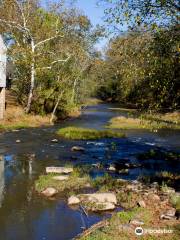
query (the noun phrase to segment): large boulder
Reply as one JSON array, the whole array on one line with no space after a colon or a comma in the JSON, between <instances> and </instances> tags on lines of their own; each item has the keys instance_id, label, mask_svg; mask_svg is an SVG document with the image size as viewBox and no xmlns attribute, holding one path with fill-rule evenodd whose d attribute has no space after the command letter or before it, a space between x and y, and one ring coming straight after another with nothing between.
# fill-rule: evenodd
<instances>
[{"instance_id":1,"label":"large boulder","mask_svg":"<svg viewBox=\"0 0 180 240\"><path fill-rule=\"evenodd\" d=\"M73 172L73 168L71 167L46 167L46 173L52 173L67 174Z\"/></svg>"},{"instance_id":2,"label":"large boulder","mask_svg":"<svg viewBox=\"0 0 180 240\"><path fill-rule=\"evenodd\" d=\"M94 193L92 194L83 194L79 195L80 200L83 201L99 203L108 203L106 202L110 203L117 204L117 199L115 194L113 193Z\"/></svg>"},{"instance_id":3,"label":"large boulder","mask_svg":"<svg viewBox=\"0 0 180 240\"><path fill-rule=\"evenodd\" d=\"M72 196L68 198L68 205L75 205L80 203L80 199L79 198L75 196Z\"/></svg>"},{"instance_id":4,"label":"large boulder","mask_svg":"<svg viewBox=\"0 0 180 240\"><path fill-rule=\"evenodd\" d=\"M78 146L73 146L71 149L71 151L77 151L84 152L85 150L85 148Z\"/></svg>"},{"instance_id":5,"label":"large boulder","mask_svg":"<svg viewBox=\"0 0 180 240\"><path fill-rule=\"evenodd\" d=\"M58 193L58 192L55 188L51 187L49 187L47 188L41 192L44 196L49 197L51 197Z\"/></svg>"}]
</instances>

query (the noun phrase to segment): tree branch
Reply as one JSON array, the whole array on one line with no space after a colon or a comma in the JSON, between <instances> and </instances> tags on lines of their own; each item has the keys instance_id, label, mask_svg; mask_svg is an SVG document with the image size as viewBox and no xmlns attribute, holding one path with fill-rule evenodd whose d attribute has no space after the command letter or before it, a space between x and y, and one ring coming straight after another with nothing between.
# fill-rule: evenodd
<instances>
[{"instance_id":1,"label":"tree branch","mask_svg":"<svg viewBox=\"0 0 180 240\"><path fill-rule=\"evenodd\" d=\"M36 44L35 43L35 48L43 44L52 40L56 38L61 37L63 38L65 36L61 35L56 35L54 36L41 41Z\"/></svg>"},{"instance_id":2,"label":"tree branch","mask_svg":"<svg viewBox=\"0 0 180 240\"><path fill-rule=\"evenodd\" d=\"M56 60L52 62L51 62L50 66L40 68L36 68L36 70L50 69L52 69L53 65L57 63L61 62L65 63L66 62L70 59L71 55L69 55L66 59L62 59Z\"/></svg>"}]
</instances>

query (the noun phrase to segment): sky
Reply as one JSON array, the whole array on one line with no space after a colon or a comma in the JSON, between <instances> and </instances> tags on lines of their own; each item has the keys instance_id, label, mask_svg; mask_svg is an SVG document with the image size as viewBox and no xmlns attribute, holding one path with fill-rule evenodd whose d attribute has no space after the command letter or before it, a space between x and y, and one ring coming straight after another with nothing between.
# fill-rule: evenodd
<instances>
[{"instance_id":1,"label":"sky","mask_svg":"<svg viewBox=\"0 0 180 240\"><path fill-rule=\"evenodd\" d=\"M96 26L98 24L103 24L103 20L104 12L103 8L99 6L97 6L97 0L77 0L76 6L82 10L87 17L88 15L88 17L93 25ZM99 41L99 43L97 43L95 47L100 50L102 50L105 46L107 43L107 39L104 38Z\"/></svg>"},{"instance_id":2,"label":"sky","mask_svg":"<svg viewBox=\"0 0 180 240\"><path fill-rule=\"evenodd\" d=\"M103 19L103 15L104 13L102 7L98 7L97 4L96 6L97 0L77 0L77 5L76 3L77 7L78 7L84 11L85 15L87 15L91 21L92 24L94 25L98 24L102 24L103 22L102 17Z\"/></svg>"},{"instance_id":3,"label":"sky","mask_svg":"<svg viewBox=\"0 0 180 240\"><path fill-rule=\"evenodd\" d=\"M81 10L82 10L85 15L89 18L93 26L94 26L98 25L96 24L103 25L103 23L104 9L101 7L96 5L98 0L76 0L75 6ZM106 38L104 38L100 40L95 46L98 50L102 50L104 48L108 41ZM41 0L42 4L44 4L48 3L48 0ZM70 2L72 0L67 0L67 2ZM55 2L59 0L53 0Z\"/></svg>"}]
</instances>

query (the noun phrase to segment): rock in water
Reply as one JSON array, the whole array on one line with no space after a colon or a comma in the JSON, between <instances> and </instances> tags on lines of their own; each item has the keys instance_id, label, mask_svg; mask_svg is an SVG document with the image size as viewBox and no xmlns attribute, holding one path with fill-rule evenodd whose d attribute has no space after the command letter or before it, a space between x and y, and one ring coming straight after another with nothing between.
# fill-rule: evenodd
<instances>
[{"instance_id":1,"label":"rock in water","mask_svg":"<svg viewBox=\"0 0 180 240\"><path fill-rule=\"evenodd\" d=\"M107 202L117 204L117 199L115 194L113 193L94 193L92 194L82 194L79 196L82 201L94 202L107 203Z\"/></svg>"},{"instance_id":2,"label":"rock in water","mask_svg":"<svg viewBox=\"0 0 180 240\"><path fill-rule=\"evenodd\" d=\"M68 198L68 205L75 205L80 203L80 199L79 198L75 196L72 196Z\"/></svg>"},{"instance_id":3,"label":"rock in water","mask_svg":"<svg viewBox=\"0 0 180 240\"><path fill-rule=\"evenodd\" d=\"M110 171L116 171L116 169L114 165L110 165L108 169Z\"/></svg>"},{"instance_id":4,"label":"rock in water","mask_svg":"<svg viewBox=\"0 0 180 240\"><path fill-rule=\"evenodd\" d=\"M71 167L46 167L46 173L57 173L62 174L63 173L67 174L73 172L73 168Z\"/></svg>"},{"instance_id":5,"label":"rock in water","mask_svg":"<svg viewBox=\"0 0 180 240\"><path fill-rule=\"evenodd\" d=\"M71 151L79 151L84 152L85 150L85 148L78 146L73 146L71 149Z\"/></svg>"},{"instance_id":6,"label":"rock in water","mask_svg":"<svg viewBox=\"0 0 180 240\"><path fill-rule=\"evenodd\" d=\"M53 176L52 179L59 181L64 181L69 179L69 176Z\"/></svg>"},{"instance_id":7,"label":"rock in water","mask_svg":"<svg viewBox=\"0 0 180 240\"><path fill-rule=\"evenodd\" d=\"M58 193L58 191L54 188L53 187L49 187L47 188L41 192L41 193L47 197L51 197Z\"/></svg>"}]
</instances>

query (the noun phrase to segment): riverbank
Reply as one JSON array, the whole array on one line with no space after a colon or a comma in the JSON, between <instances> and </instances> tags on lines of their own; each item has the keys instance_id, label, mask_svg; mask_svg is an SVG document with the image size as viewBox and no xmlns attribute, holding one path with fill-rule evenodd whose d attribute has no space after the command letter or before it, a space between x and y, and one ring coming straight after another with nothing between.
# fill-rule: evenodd
<instances>
[{"instance_id":1,"label":"riverbank","mask_svg":"<svg viewBox=\"0 0 180 240\"><path fill-rule=\"evenodd\" d=\"M49 126L53 125L53 121L52 124L50 120L51 119L51 115L50 114L46 115L41 115L30 113L32 114L26 114L21 106L10 106L6 109L5 114L5 118L2 120L0 120L0 131L11 130L13 130L25 128L36 127ZM79 117L81 113L79 109L77 108L68 113L66 117L65 115L61 120L58 120L59 122L62 120L72 118L72 119L75 118ZM55 117L54 121L58 121Z\"/></svg>"},{"instance_id":2,"label":"riverbank","mask_svg":"<svg viewBox=\"0 0 180 240\"><path fill-rule=\"evenodd\" d=\"M84 174L81 168L54 167L46 168L47 175L41 176L35 183L35 188L43 197L50 198L67 190L66 198L67 204L73 207L81 205L87 218L90 212L103 212L108 210L112 213L112 217L96 224L79 235L76 239L86 240L99 239L115 240L124 239L137 239L135 232L136 227L142 227L142 229L151 229L152 231L145 234L142 239L144 240L159 239L160 236L167 240L173 239L178 240L180 235L180 232L178 227L180 223L180 195L173 188L159 185L157 182L150 183L146 183L138 181L130 181L122 179L115 179L108 175L94 179L90 178L87 174L89 170ZM112 211L120 207L123 210ZM82 193L84 188L86 188L86 194ZM152 230L159 231L158 234ZM71 175L67 174L68 171Z\"/></svg>"},{"instance_id":3,"label":"riverbank","mask_svg":"<svg viewBox=\"0 0 180 240\"><path fill-rule=\"evenodd\" d=\"M108 128L115 129L144 129L156 131L159 129L180 129L180 112L167 113L163 114L141 114L137 117L138 113L137 110L131 109L128 111L130 112L132 116L124 117L125 116L120 116L114 117L111 119L106 127ZM127 111L127 109L124 110Z\"/></svg>"},{"instance_id":4,"label":"riverbank","mask_svg":"<svg viewBox=\"0 0 180 240\"><path fill-rule=\"evenodd\" d=\"M35 127L45 126L50 125L49 116L44 116L29 114L25 114L25 113L22 107L18 106L11 106L6 109L5 116L4 120L1 120L0 123L0 130L11 130L24 128Z\"/></svg>"},{"instance_id":5,"label":"riverbank","mask_svg":"<svg viewBox=\"0 0 180 240\"><path fill-rule=\"evenodd\" d=\"M100 104L95 106L85 108L80 117L69 121L61 121L60 123L50 127L45 127L25 129L17 131L10 131L0 134L0 150L1 154L0 167L2 171L2 193L0 201L0 231L3 239L10 240L15 233L17 239L40 239L44 237L52 239L67 240L72 239L82 232L82 228L89 228L94 224L100 224L102 220L116 214L123 209L123 213L138 207L137 202L141 199L136 199L136 195L140 196L139 189L134 192L122 184L118 179L123 179L129 183L134 185L133 181L137 180L147 185L157 181L159 186L158 191L171 187L178 193L180 167L179 162L179 155L171 151L175 146L179 151L179 131L171 131L163 130L156 133L144 130L127 131L125 131L126 138L104 138L96 140L76 140L62 137L57 134L58 129L69 130L66 128L73 125L76 129L83 128L83 130L80 134L86 133L86 128L92 128L98 131L104 130L103 126L112 118L120 115L125 116L124 111L120 111L108 110L117 106L110 104ZM115 203L99 204L95 209L95 204L87 204L88 209L93 206L93 211L88 211L88 217L86 217L81 207L81 204L85 210L85 202L80 199L82 194L90 194L93 193L108 193L115 194L117 199L117 206ZM69 174L48 174L45 169L52 166L66 168L64 167L73 168L73 172ZM58 194L49 199L40 193L47 187L53 187ZM115 209L111 211L96 212L97 208L102 210L102 207L113 209L115 204ZM81 201L79 205L72 206L68 204L72 200ZM143 217L137 220L145 221ZM156 215L158 220L161 213ZM163 202L164 194L161 200L159 203ZM162 185L162 181L168 185ZM120 236L127 234L123 232ZM106 230L110 232L110 227ZM114 131L118 133L123 131ZM141 175L145 176L140 179ZM109 239L107 235L105 239ZM94 239L102 239L98 237Z\"/></svg>"}]
</instances>

